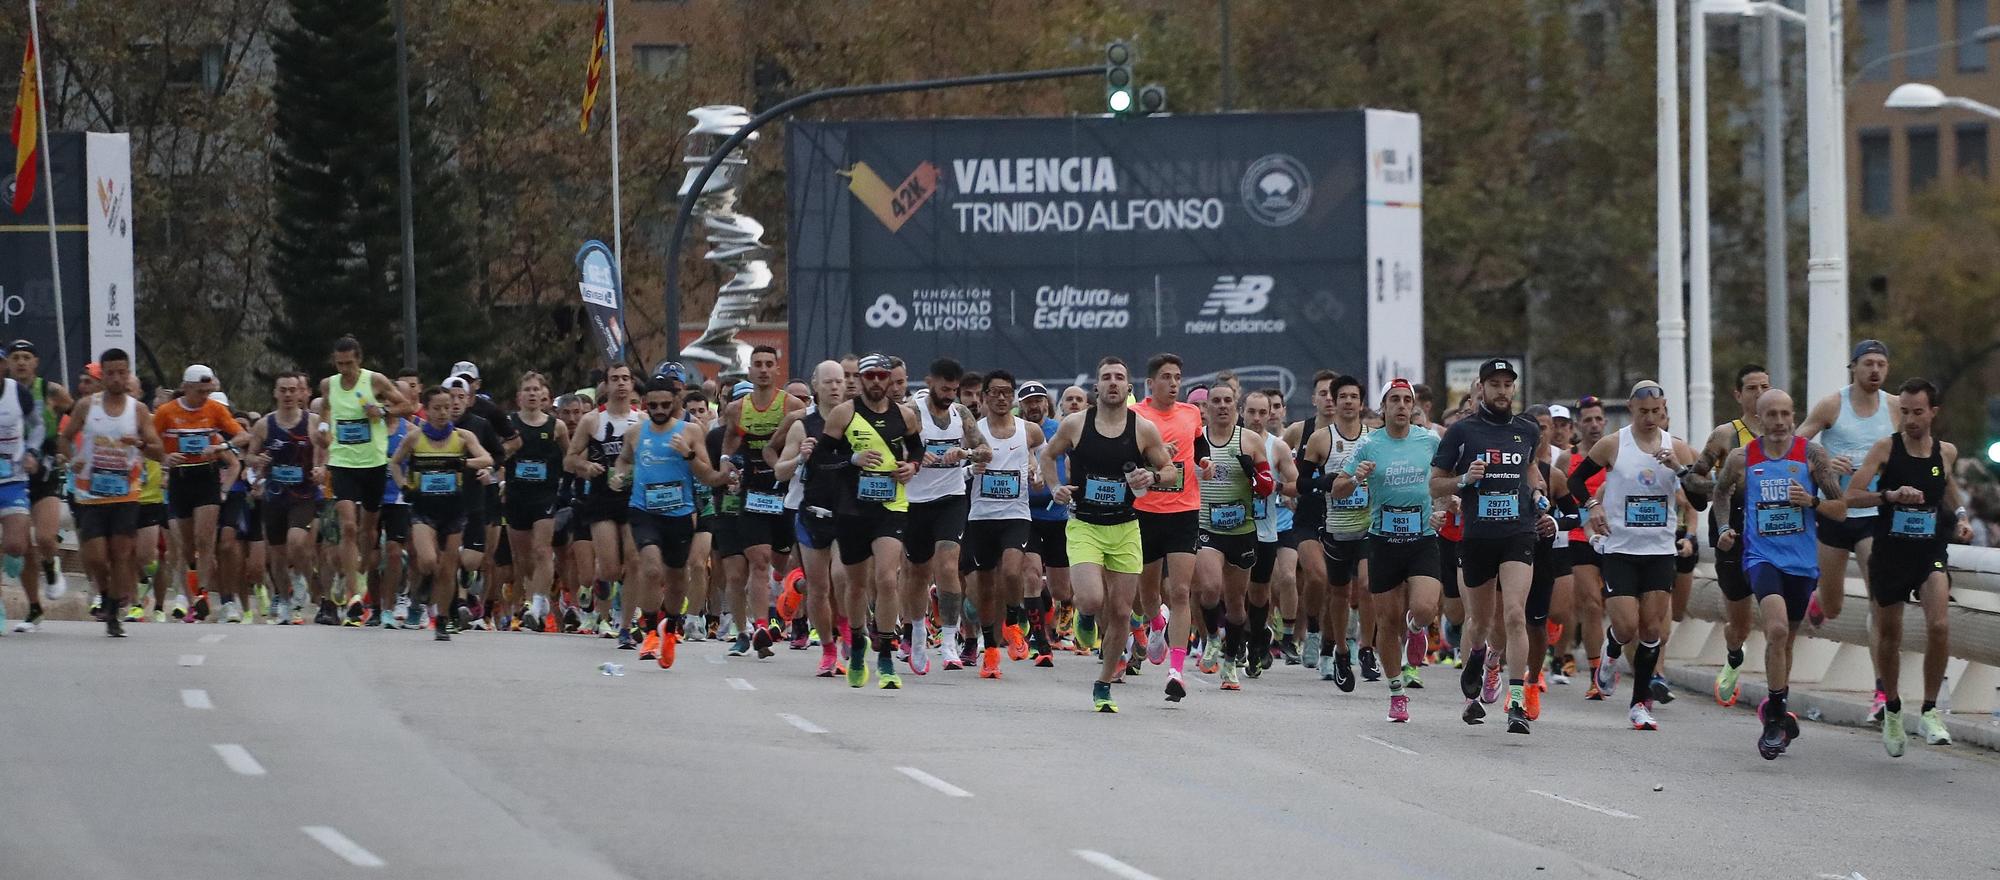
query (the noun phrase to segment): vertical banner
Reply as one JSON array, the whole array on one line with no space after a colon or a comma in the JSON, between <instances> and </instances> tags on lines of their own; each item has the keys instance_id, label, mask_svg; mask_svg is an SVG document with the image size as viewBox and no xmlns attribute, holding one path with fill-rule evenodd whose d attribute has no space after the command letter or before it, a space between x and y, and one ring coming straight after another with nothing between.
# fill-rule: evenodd
<instances>
[{"instance_id":1,"label":"vertical banner","mask_svg":"<svg viewBox=\"0 0 2000 880\"><path fill-rule=\"evenodd\" d=\"M1368 278L1369 394L1377 393L1394 377L1422 383L1425 371L1422 295L1422 229L1419 116L1411 113L1370 109L1365 111L1366 177L1366 223Z\"/></svg>"},{"instance_id":2,"label":"vertical banner","mask_svg":"<svg viewBox=\"0 0 2000 880\"><path fill-rule=\"evenodd\" d=\"M107 348L117 347L133 353L136 349L136 312L133 304L134 258L132 239L132 209L129 135L125 134L88 133L85 140L87 181L85 194L87 221L90 347L82 360L93 361Z\"/></svg>"},{"instance_id":3,"label":"vertical banner","mask_svg":"<svg viewBox=\"0 0 2000 880\"><path fill-rule=\"evenodd\" d=\"M587 308L606 366L626 362L627 337L622 310L622 288L610 249L600 241L590 240L582 246L575 258L581 275L579 286L581 297Z\"/></svg>"}]
</instances>

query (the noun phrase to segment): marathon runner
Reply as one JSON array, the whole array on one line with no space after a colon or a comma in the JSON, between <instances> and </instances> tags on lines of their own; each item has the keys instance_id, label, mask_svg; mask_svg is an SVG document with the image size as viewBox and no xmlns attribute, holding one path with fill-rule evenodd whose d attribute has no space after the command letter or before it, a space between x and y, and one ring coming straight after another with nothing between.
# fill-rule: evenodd
<instances>
[{"instance_id":1,"label":"marathon runner","mask_svg":"<svg viewBox=\"0 0 2000 880\"><path fill-rule=\"evenodd\" d=\"M1072 516L1066 528L1067 553L1071 563L1071 578L1080 619L1104 621L1100 671L1093 685L1093 709L1101 713L1118 712L1109 688L1127 664L1119 646L1143 565L1143 544L1133 494L1147 490L1163 474L1177 480L1180 473L1153 423L1133 413L1127 403L1130 391L1129 372L1122 359L1106 356L1097 367L1095 406L1066 416L1043 449L1039 463L1042 474L1058 473L1057 462L1067 456L1067 481L1053 489L1054 502L1072 507ZM1169 677L1168 698L1177 702L1186 693L1178 677ZM1127 653L1137 649L1137 642L1124 646Z\"/></svg>"},{"instance_id":2,"label":"marathon runner","mask_svg":"<svg viewBox=\"0 0 2000 880\"><path fill-rule=\"evenodd\" d=\"M1657 667L1671 605L1676 539L1672 526L1674 495L1683 486L1702 495L1712 490L1713 480L1693 473L1694 451L1684 442L1667 433L1669 421L1664 390L1656 381L1644 380L1634 385L1628 400L1633 423L1595 444L1572 478L1572 487L1601 470L1608 473L1600 491L1586 493L1592 532L1605 536L1601 562L1611 623L1606 640L1619 646L1638 640L1632 659L1634 678L1628 717L1635 730L1658 730L1650 682Z\"/></svg>"},{"instance_id":3,"label":"marathon runner","mask_svg":"<svg viewBox=\"0 0 2000 880\"><path fill-rule=\"evenodd\" d=\"M1872 522L1875 544L1867 569L1870 593L1875 607L1871 622L1871 653L1884 696L1881 723L1885 748L1891 757L1902 757L1906 743L1899 688L1904 607L1913 598L1919 602L1925 615L1926 633L1920 730L1928 745L1950 745L1950 736L1936 705L1949 658L1949 576L1946 571L1948 543L1969 543L1973 531L1954 475L1958 454L1955 445L1937 438L1932 429L1943 400L1930 381L1914 377L1901 384L1896 402L1901 429L1871 446L1844 493L1847 507L1877 510ZM1822 589L1828 580L1822 571Z\"/></svg>"},{"instance_id":4,"label":"marathon runner","mask_svg":"<svg viewBox=\"0 0 2000 880\"><path fill-rule=\"evenodd\" d=\"M1783 390L1767 390L1755 404L1757 435L1728 453L1715 488L1715 499L1736 511L1720 536L1738 546L1729 565L1739 569L1734 575L1756 595L1766 637L1765 662L1770 694L1758 709L1762 728L1757 751L1766 760L1776 759L1800 733L1797 720L1787 709L1792 648L1818 577L1817 513L1837 518L1845 514L1843 500L1824 500L1814 493L1816 488L1839 494L1839 478L1825 449L1794 434L1794 402ZM1731 669L1742 664L1742 641L1732 642ZM1725 564L1720 544L1716 545L1718 580ZM1735 677L1731 676L1729 700L1733 704Z\"/></svg>"},{"instance_id":5,"label":"marathon runner","mask_svg":"<svg viewBox=\"0 0 2000 880\"><path fill-rule=\"evenodd\" d=\"M85 566L104 601L107 636L119 638L126 636L115 610L127 599L136 604L136 571L133 538L138 529L138 498L141 458L160 460L165 452L152 417L143 403L131 397L132 379L129 356L119 348L105 350L96 361L102 373L103 391L81 400L62 429L60 450L70 463L76 499L74 514Z\"/></svg>"},{"instance_id":6,"label":"marathon runner","mask_svg":"<svg viewBox=\"0 0 2000 880\"><path fill-rule=\"evenodd\" d=\"M362 368L362 346L353 336L343 336L333 345L332 362L338 373L319 382L320 407L316 413L334 432L326 457L339 532L337 552L338 572L355 594L366 591L361 568L364 561L363 547L372 547L379 530L379 519L387 478L389 420L411 415L416 407L384 374Z\"/></svg>"},{"instance_id":7,"label":"marathon runner","mask_svg":"<svg viewBox=\"0 0 2000 880\"><path fill-rule=\"evenodd\" d=\"M1257 560L1257 539L1253 505L1260 500L1267 502L1276 487L1260 435L1245 432L1238 422L1235 386L1220 384L1210 389L1203 408L1205 455L1196 460L1200 481L1199 531L1195 578L1202 609L1207 656L1220 654L1221 690L1240 690L1241 669L1249 662L1248 638L1251 631L1268 627L1269 605L1251 606L1247 602L1250 572ZM1223 622L1227 623L1227 641L1218 649Z\"/></svg>"},{"instance_id":8,"label":"marathon runner","mask_svg":"<svg viewBox=\"0 0 2000 880\"><path fill-rule=\"evenodd\" d=\"M1598 637L1605 620L1605 593L1599 548L1603 538L1590 532L1586 525L1570 530L1570 566L1577 626L1576 637L1583 645L1591 678L1584 698L1599 702L1615 691L1617 683L1616 656L1606 658L1603 653L1608 640ZM1579 479L1577 470L1582 461L1604 436L1606 418L1601 399L1592 395L1584 395L1578 399L1575 442L1568 466L1568 484L1573 498L1587 498L1599 491L1606 474L1601 469L1587 479ZM1573 656L1571 649L1565 645L1564 654Z\"/></svg>"},{"instance_id":9,"label":"marathon runner","mask_svg":"<svg viewBox=\"0 0 2000 880\"><path fill-rule=\"evenodd\" d=\"M1029 491L1044 482L1034 460L1045 439L1038 424L1012 416L1017 386L1012 373L995 369L981 378L986 413L967 433L981 444L971 455L972 494L965 534L967 558L963 564L971 578L986 647L981 657L980 678L1001 678L996 622L1014 615L1024 597L1024 555L1030 541ZM1007 641L1011 652L1020 640L1020 624L1009 619ZM940 616L949 599L940 585ZM1033 578L1036 601L1041 593L1039 578ZM948 652L954 647L947 640L943 649ZM1048 657L1045 644L1040 658Z\"/></svg>"},{"instance_id":10,"label":"marathon runner","mask_svg":"<svg viewBox=\"0 0 2000 880\"><path fill-rule=\"evenodd\" d=\"M620 363L605 371L608 388L604 409L586 413L571 435L564 467L580 480L578 513L582 530L576 540L587 540L595 561L592 604L599 634L608 637L621 635L611 612L613 585L625 577L625 563L636 555L623 528L630 502L629 491L611 486L604 476L622 452L627 432L643 418L634 405L634 380L630 366ZM620 646L636 648L627 632Z\"/></svg>"},{"instance_id":11,"label":"marathon runner","mask_svg":"<svg viewBox=\"0 0 2000 880\"><path fill-rule=\"evenodd\" d=\"M412 546L418 578L428 581L430 612L437 641L449 641L452 630L464 631L473 625L469 608L457 603L459 552L462 532L468 524L467 486L473 473L492 466L492 458L473 431L454 424L459 414L452 392L436 385L423 391L424 421L399 444L391 461L397 481L412 498Z\"/></svg>"},{"instance_id":12,"label":"marathon runner","mask_svg":"<svg viewBox=\"0 0 2000 880\"><path fill-rule=\"evenodd\" d=\"M1178 701L1186 693L1182 674L1195 616L1191 593L1200 520L1200 492L1189 477L1201 452L1197 441L1202 433L1201 410L1178 400L1183 366L1177 354L1155 354L1147 364L1147 397L1134 411L1155 426L1172 461L1173 473L1166 473L1132 502L1138 513L1144 568L1140 583L1136 627L1151 620L1145 639L1147 660L1154 664L1170 662L1166 689L1170 700ZM1128 673L1137 674L1139 657L1135 654L1128 662ZM1168 610L1164 620L1158 611L1163 601ZM1108 392L1099 386L1100 398Z\"/></svg>"},{"instance_id":13,"label":"marathon runner","mask_svg":"<svg viewBox=\"0 0 2000 880\"><path fill-rule=\"evenodd\" d=\"M270 560L274 574L270 588L276 596L302 591L309 571L314 568L312 530L318 511L321 483L326 474L327 438L306 406L310 392L310 376L296 371L279 374L272 389L277 408L252 427L248 464L263 474L264 495L260 523L267 544L276 549ZM278 620L286 621L283 599L277 601ZM393 606L387 593L379 597L385 609Z\"/></svg>"},{"instance_id":14,"label":"marathon runner","mask_svg":"<svg viewBox=\"0 0 2000 880\"><path fill-rule=\"evenodd\" d=\"M893 400L894 370L890 357L872 353L858 362L862 396L838 406L828 414L819 444L831 444L847 455L850 467L835 524L836 539L847 578L847 591L842 606L850 610L848 684L857 689L867 683L866 655L869 645L867 611L872 605L875 615L873 636L881 689L900 689L894 662L900 606L898 572L904 556L903 540L909 506L906 484L915 476L924 453L920 437L921 423L915 407Z\"/></svg>"},{"instance_id":15,"label":"marathon runner","mask_svg":"<svg viewBox=\"0 0 2000 880\"><path fill-rule=\"evenodd\" d=\"M752 391L723 408L722 419L726 426L722 451L744 470L740 478L740 511L735 522L748 570L740 584L729 583L730 606L736 610L740 631L735 647L738 654L753 648L761 659L771 656L772 631L751 623L772 597L773 566L791 554L795 529L784 501L788 488L774 473L763 453L783 421L805 408L805 401L779 388L779 351L771 345L757 345L751 351L748 376Z\"/></svg>"},{"instance_id":16,"label":"marathon runner","mask_svg":"<svg viewBox=\"0 0 2000 880\"><path fill-rule=\"evenodd\" d=\"M1053 487L1067 481L1066 461L1058 461L1056 473L1045 473L1035 468L1039 480L1030 482L1028 500L1030 537L1024 561L1026 587L1031 590L1044 581L1047 587L1042 616L1030 645L1041 651L1036 660L1038 666L1053 666L1052 652L1066 625L1072 641L1082 634L1065 612L1074 610L1074 595L1070 580L1065 531L1070 509L1053 501ZM1021 384L1016 393L1022 422L1037 426L1044 443L1061 425L1046 385L1032 380ZM1079 411L1088 407L1087 398L1077 388L1077 395L1064 394L1065 403L1075 403ZM1089 646L1071 641L1080 654Z\"/></svg>"},{"instance_id":17,"label":"marathon runner","mask_svg":"<svg viewBox=\"0 0 2000 880\"><path fill-rule=\"evenodd\" d=\"M201 590L219 592L216 547L224 485L221 480L223 464L222 446L240 449L248 445L248 435L223 403L209 399L217 381L209 367L197 364L189 366L182 376L180 398L165 404L154 414L154 425L168 449L163 463L167 471L166 495L170 532L179 551L177 564L193 564Z\"/></svg>"},{"instance_id":18,"label":"marathon runner","mask_svg":"<svg viewBox=\"0 0 2000 880\"><path fill-rule=\"evenodd\" d=\"M1297 615L1296 574L1297 556L1296 545L1288 545L1285 535L1291 534L1298 482L1296 458L1280 436L1284 425L1283 393L1275 389L1263 389L1249 393L1244 406L1245 427L1264 437L1264 456L1272 467L1278 490L1270 497L1255 500L1257 559L1250 573L1248 601L1252 607L1263 606L1267 615L1274 602L1286 622ZM1252 662L1245 672L1254 678L1272 663L1270 651L1271 627L1254 628L1249 646ZM1288 630L1278 642L1287 666L1298 664L1298 653Z\"/></svg>"},{"instance_id":19,"label":"marathon runner","mask_svg":"<svg viewBox=\"0 0 2000 880\"><path fill-rule=\"evenodd\" d=\"M677 363L663 364L643 390L647 420L627 436L610 483L627 488L631 505L626 524L629 546L637 548L636 578L627 579L626 612L657 641L647 651L663 670L673 667L686 595L686 567L695 532L693 483L697 481L713 486L724 484L725 476L710 464L699 426L682 419L680 398L687 385L686 371ZM760 656L769 656L768 641Z\"/></svg>"},{"instance_id":20,"label":"marathon runner","mask_svg":"<svg viewBox=\"0 0 2000 880\"><path fill-rule=\"evenodd\" d=\"M27 555L31 528L29 482L41 467L45 436L42 408L28 385L9 376L0 382L0 553L17 558ZM42 615L37 601L29 609L28 614L14 632L32 632ZM0 630L4 630L4 614L0 614Z\"/></svg>"},{"instance_id":21,"label":"marathon runner","mask_svg":"<svg viewBox=\"0 0 2000 880\"><path fill-rule=\"evenodd\" d=\"M960 382L966 375L958 361L941 357L928 366L925 393L913 409L920 418L921 466L907 484L908 526L903 542L908 565L904 567L901 600L912 625L907 646L912 671L922 676L930 667L925 616L930 585L936 584L941 633L940 654L955 658L959 655L960 612L965 598L960 573L960 547L968 519L967 466L990 456L976 427L973 412L958 403ZM1017 599L996 592L1014 584L1012 580L996 585L990 599L995 616L986 616L987 603L980 603L983 631L997 632L1001 613ZM1000 642L988 639L982 647L980 678L998 678ZM1026 657L1026 643L1019 629L1010 622L1004 636L1009 654L1015 661Z\"/></svg>"},{"instance_id":22,"label":"marathon runner","mask_svg":"<svg viewBox=\"0 0 2000 880\"><path fill-rule=\"evenodd\" d=\"M846 379L839 361L823 361L813 370L813 406L789 417L781 447L765 447L777 478L789 481L796 499L795 535L802 559L808 619L819 640L822 654L817 673L818 677L834 678L839 663L837 634L848 628L846 617L840 614L833 553L835 539L834 514L842 506L847 456L837 444L820 442L825 432L825 414L836 410L845 398Z\"/></svg>"},{"instance_id":23,"label":"marathon runner","mask_svg":"<svg viewBox=\"0 0 2000 880\"><path fill-rule=\"evenodd\" d=\"M498 469L490 464L476 471L463 483L467 520L460 542L460 582L466 588L463 600L471 607L472 629L490 629L492 619L505 604L498 584L487 578L488 548L496 545L500 510ZM496 461L520 446L520 437L504 438L495 424L479 412L494 407L491 402L474 394L474 384L467 373L454 373L443 385L451 394L455 425L471 432ZM357 616L358 607L351 603L349 610L350 621ZM471 366L461 361L460 367ZM504 424L505 416L497 416Z\"/></svg>"},{"instance_id":24,"label":"marathon runner","mask_svg":"<svg viewBox=\"0 0 2000 880\"><path fill-rule=\"evenodd\" d=\"M1326 514L1324 493L1317 488L1325 474L1315 470L1305 458L1309 441L1322 429L1337 419L1333 385L1340 375L1330 370L1318 370L1313 379L1314 412L1303 420L1287 427L1283 441L1295 451L1299 485L1291 534L1285 541L1296 548L1299 573L1299 612L1291 622L1291 634L1301 645L1301 662L1319 669L1322 680L1336 680L1334 669L1325 658L1343 652L1345 632L1331 633L1332 649L1328 649L1320 615L1327 600L1329 589L1322 537Z\"/></svg>"},{"instance_id":25,"label":"marathon runner","mask_svg":"<svg viewBox=\"0 0 2000 880\"><path fill-rule=\"evenodd\" d=\"M63 469L57 459L57 445L62 415L67 415L75 404L69 392L61 383L51 382L39 375L39 359L32 341L18 338L7 347L8 376L30 390L44 430L44 442L36 452L44 465L28 476L28 492L31 509L31 539L24 556L21 583L28 602L27 616L14 626L17 632L34 631L43 616L42 599L53 601L68 592L59 564L59 533L63 504Z\"/></svg>"},{"instance_id":26,"label":"marathon runner","mask_svg":"<svg viewBox=\"0 0 2000 880\"><path fill-rule=\"evenodd\" d=\"M504 518L509 530L508 540L518 576L525 585L526 602L521 615L524 627L536 630L546 627L540 620L549 606L549 593L553 584L554 541L562 460L570 442L567 426L547 411L550 401L550 386L542 374L530 371L522 376L518 384L520 410L508 416L511 432L521 439L505 466Z\"/></svg>"},{"instance_id":27,"label":"marathon runner","mask_svg":"<svg viewBox=\"0 0 2000 880\"><path fill-rule=\"evenodd\" d=\"M1351 608L1365 606L1366 585L1361 570L1369 528L1369 500L1364 487L1359 491L1324 503L1325 517L1319 543L1323 549L1327 587L1323 606L1308 609L1318 614L1322 633L1321 673L1345 693L1356 687L1352 661L1344 640ZM1362 422L1364 392L1360 380L1343 374L1327 382L1334 405L1333 417L1309 437L1302 455L1301 470L1321 474L1315 481L1322 487L1329 485L1334 474L1344 471L1350 457L1370 431ZM1366 680L1375 681L1381 678L1380 664L1371 645L1374 636L1364 613L1359 652ZM1405 681L1413 680L1418 674L1412 669Z\"/></svg>"},{"instance_id":28,"label":"marathon runner","mask_svg":"<svg viewBox=\"0 0 2000 880\"><path fill-rule=\"evenodd\" d=\"M1709 520L1709 542L1714 549L1716 581L1725 601L1724 637L1727 657L1715 680L1714 697L1720 706L1734 706L1739 694L1740 668L1745 659L1744 646L1752 627L1752 592L1743 562L1746 521L1742 498L1718 490ZM1709 475L1737 449L1745 448L1762 433L1765 417L1760 410L1764 394L1770 390L1769 374L1762 365L1748 364L1736 371L1735 393L1742 415L1718 426L1710 433L1695 463L1695 474ZM1785 456L1786 447L1774 447L1763 458L1774 459ZM1790 420L1790 398L1786 398L1787 437L1794 433ZM1786 532L1781 546L1791 543L1795 534L1811 534L1813 529L1798 533Z\"/></svg>"}]
</instances>

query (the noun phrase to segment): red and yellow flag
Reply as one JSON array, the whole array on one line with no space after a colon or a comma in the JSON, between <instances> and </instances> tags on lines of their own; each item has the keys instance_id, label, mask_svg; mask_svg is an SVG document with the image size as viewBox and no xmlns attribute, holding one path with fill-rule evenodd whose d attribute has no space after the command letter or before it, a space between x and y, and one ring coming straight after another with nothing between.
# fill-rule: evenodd
<instances>
[{"instance_id":1,"label":"red and yellow flag","mask_svg":"<svg viewBox=\"0 0 2000 880\"><path fill-rule=\"evenodd\" d=\"M580 130L583 134L588 132L598 92L608 47L607 20L607 10L601 6L596 26L594 39L587 70L586 86L581 106L580 123Z\"/></svg>"},{"instance_id":2,"label":"red and yellow flag","mask_svg":"<svg viewBox=\"0 0 2000 880\"><path fill-rule=\"evenodd\" d=\"M16 153L14 163L15 190L11 207L17 215L25 212L33 196L36 181L39 140L40 106L35 47L32 39L28 44L23 60L18 94L11 125L11 137Z\"/></svg>"}]
</instances>

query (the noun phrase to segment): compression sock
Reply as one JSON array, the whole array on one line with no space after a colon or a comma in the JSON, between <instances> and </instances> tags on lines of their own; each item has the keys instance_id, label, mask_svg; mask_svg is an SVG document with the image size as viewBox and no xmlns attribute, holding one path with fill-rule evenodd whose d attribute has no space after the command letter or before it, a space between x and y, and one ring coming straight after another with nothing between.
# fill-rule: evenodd
<instances>
[{"instance_id":1,"label":"compression sock","mask_svg":"<svg viewBox=\"0 0 2000 880\"><path fill-rule=\"evenodd\" d=\"M1004 642L999 638L997 624L986 624L981 627L982 647L989 649L1001 647Z\"/></svg>"},{"instance_id":2,"label":"compression sock","mask_svg":"<svg viewBox=\"0 0 2000 880\"><path fill-rule=\"evenodd\" d=\"M1026 620L1026 610L1020 603L1013 603L1006 606L1005 621L1008 625L1020 627Z\"/></svg>"},{"instance_id":3,"label":"compression sock","mask_svg":"<svg viewBox=\"0 0 2000 880\"><path fill-rule=\"evenodd\" d=\"M1902 710L1902 706L1900 698L1890 699L1885 702L1885 712L1894 713L1900 714Z\"/></svg>"},{"instance_id":4,"label":"compression sock","mask_svg":"<svg viewBox=\"0 0 2000 880\"><path fill-rule=\"evenodd\" d=\"M883 632L879 631L874 635L877 642L875 646L878 657L886 661L892 657L898 645L899 641L897 634L893 632Z\"/></svg>"},{"instance_id":5,"label":"compression sock","mask_svg":"<svg viewBox=\"0 0 2000 880\"><path fill-rule=\"evenodd\" d=\"M1658 642L1641 642L1635 649L1632 659L1634 674L1634 685L1630 704L1634 705L1651 700L1651 689L1649 685L1652 679L1658 658L1660 646Z\"/></svg>"},{"instance_id":6,"label":"compression sock","mask_svg":"<svg viewBox=\"0 0 2000 880\"><path fill-rule=\"evenodd\" d=\"M1174 672L1178 673L1183 671L1186 657L1188 653L1186 647L1173 647L1169 649L1169 663L1170 667Z\"/></svg>"},{"instance_id":7,"label":"compression sock","mask_svg":"<svg viewBox=\"0 0 2000 880\"><path fill-rule=\"evenodd\" d=\"M1220 631L1224 610L1220 602L1211 606L1204 606L1201 610L1204 635L1212 638Z\"/></svg>"},{"instance_id":8,"label":"compression sock","mask_svg":"<svg viewBox=\"0 0 2000 880\"><path fill-rule=\"evenodd\" d=\"M1269 625L1270 609L1268 605L1262 606L1253 604L1248 606L1248 637L1249 649L1253 658L1260 658L1267 655L1270 647L1271 633Z\"/></svg>"},{"instance_id":9,"label":"compression sock","mask_svg":"<svg viewBox=\"0 0 2000 880\"><path fill-rule=\"evenodd\" d=\"M1606 642L1604 653L1606 659L1615 661L1621 657L1624 644L1618 639L1614 629L1607 625L1606 631Z\"/></svg>"},{"instance_id":10,"label":"compression sock","mask_svg":"<svg viewBox=\"0 0 2000 880\"><path fill-rule=\"evenodd\" d=\"M1921 712L1927 713L1936 708L1936 701L1926 700L1922 702L1921 708Z\"/></svg>"},{"instance_id":11,"label":"compression sock","mask_svg":"<svg viewBox=\"0 0 2000 880\"><path fill-rule=\"evenodd\" d=\"M1727 653L1727 663L1729 667L1733 669L1740 668L1745 659L1744 650L1740 647L1729 649Z\"/></svg>"},{"instance_id":12,"label":"compression sock","mask_svg":"<svg viewBox=\"0 0 2000 880\"><path fill-rule=\"evenodd\" d=\"M1246 626L1241 624L1230 623L1227 628L1226 635L1223 642L1223 655L1226 660L1235 660L1242 656L1246 648L1248 630Z\"/></svg>"},{"instance_id":13,"label":"compression sock","mask_svg":"<svg viewBox=\"0 0 2000 880\"><path fill-rule=\"evenodd\" d=\"M1776 720L1781 719L1787 714L1787 705L1789 694L1789 687L1770 691L1767 706L1767 720Z\"/></svg>"}]
</instances>

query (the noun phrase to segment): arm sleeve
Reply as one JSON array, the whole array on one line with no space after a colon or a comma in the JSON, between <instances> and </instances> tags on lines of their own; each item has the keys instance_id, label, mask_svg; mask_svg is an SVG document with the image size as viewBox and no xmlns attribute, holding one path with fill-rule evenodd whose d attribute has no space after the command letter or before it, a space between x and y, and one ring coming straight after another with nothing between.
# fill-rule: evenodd
<instances>
[{"instance_id":1,"label":"arm sleeve","mask_svg":"<svg viewBox=\"0 0 2000 880\"><path fill-rule=\"evenodd\" d=\"M1569 476L1569 484L1572 490L1572 494L1579 499L1588 499L1590 494L1587 481L1597 474L1603 472L1603 468L1586 454L1580 461L1576 468ZM1574 492L1575 488L1580 486L1585 487L1585 492L1579 495Z\"/></svg>"},{"instance_id":2,"label":"arm sleeve","mask_svg":"<svg viewBox=\"0 0 2000 880\"><path fill-rule=\"evenodd\" d=\"M25 384L15 383L18 404L23 415L24 428L23 437L23 450L30 452L39 452L43 447L50 426L44 424L43 408L35 405L32 393Z\"/></svg>"}]
</instances>

